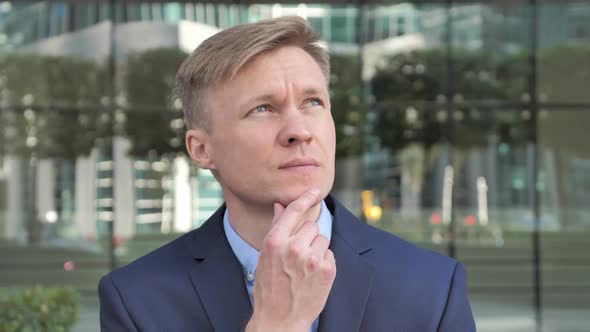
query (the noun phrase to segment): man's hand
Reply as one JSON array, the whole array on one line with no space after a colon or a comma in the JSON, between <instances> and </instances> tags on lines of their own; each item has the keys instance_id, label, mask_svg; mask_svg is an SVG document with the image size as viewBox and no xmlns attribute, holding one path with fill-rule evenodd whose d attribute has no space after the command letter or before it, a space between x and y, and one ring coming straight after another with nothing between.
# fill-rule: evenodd
<instances>
[{"instance_id":1,"label":"man's hand","mask_svg":"<svg viewBox=\"0 0 590 332\"><path fill-rule=\"evenodd\" d=\"M296 229L309 209L320 203L319 191L311 189L303 194L285 208L279 203L274 203L274 212L273 225L264 240L257 269L254 290L254 313L245 331L303 331L308 332L313 322L317 318L324 307L336 274L335 260L326 237L318 234L318 227L315 221L305 221L300 228Z\"/></svg>"}]
</instances>

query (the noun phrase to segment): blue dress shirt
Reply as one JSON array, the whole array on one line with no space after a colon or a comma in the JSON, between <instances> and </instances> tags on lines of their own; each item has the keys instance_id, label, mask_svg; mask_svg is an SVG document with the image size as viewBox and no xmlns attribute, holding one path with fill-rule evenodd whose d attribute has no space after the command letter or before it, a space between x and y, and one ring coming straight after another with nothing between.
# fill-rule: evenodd
<instances>
[{"instance_id":1,"label":"blue dress shirt","mask_svg":"<svg viewBox=\"0 0 590 332\"><path fill-rule=\"evenodd\" d=\"M225 211L223 220L225 233L231 248L242 266L245 282L251 304L254 306L253 297L253 290L255 279L255 275L260 253L253 247L240 237L230 224L229 219L229 214L227 208ZM322 200L320 214L317 221L319 230L319 234L324 235L329 240L331 239L332 223L333 217L325 204ZM319 318L316 318L311 327L310 332L316 332L318 327Z\"/></svg>"}]
</instances>

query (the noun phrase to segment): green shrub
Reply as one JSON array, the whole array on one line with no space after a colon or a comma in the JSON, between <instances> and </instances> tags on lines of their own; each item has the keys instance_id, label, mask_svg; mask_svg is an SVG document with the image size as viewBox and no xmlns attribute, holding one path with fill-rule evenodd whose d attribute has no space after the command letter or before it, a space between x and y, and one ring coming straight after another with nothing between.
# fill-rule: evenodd
<instances>
[{"instance_id":1,"label":"green shrub","mask_svg":"<svg viewBox=\"0 0 590 332\"><path fill-rule=\"evenodd\" d=\"M67 288L48 288L36 286L32 288L7 291L0 293L0 331L5 332L43 332L47 331L56 332L69 332L78 319L77 294L74 290Z\"/></svg>"}]
</instances>

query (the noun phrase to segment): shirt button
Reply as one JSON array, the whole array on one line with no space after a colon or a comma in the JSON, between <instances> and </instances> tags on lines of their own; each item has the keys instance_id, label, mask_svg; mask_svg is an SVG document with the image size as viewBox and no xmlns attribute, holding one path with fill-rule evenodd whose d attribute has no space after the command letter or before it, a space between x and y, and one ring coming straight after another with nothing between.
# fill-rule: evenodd
<instances>
[{"instance_id":1,"label":"shirt button","mask_svg":"<svg viewBox=\"0 0 590 332\"><path fill-rule=\"evenodd\" d=\"M255 275L253 273L249 272L247 274L247 280L251 282L254 281Z\"/></svg>"}]
</instances>

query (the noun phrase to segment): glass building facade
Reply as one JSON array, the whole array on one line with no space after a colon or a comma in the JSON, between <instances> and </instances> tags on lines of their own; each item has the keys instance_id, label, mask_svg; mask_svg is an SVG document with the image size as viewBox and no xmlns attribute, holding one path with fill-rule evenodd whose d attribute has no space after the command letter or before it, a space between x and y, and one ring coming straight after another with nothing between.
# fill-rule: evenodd
<instances>
[{"instance_id":1,"label":"glass building facade","mask_svg":"<svg viewBox=\"0 0 590 332\"><path fill-rule=\"evenodd\" d=\"M174 77L181 62L200 42L218 31L242 23L286 15L299 15L310 21L331 53L331 99L337 134L336 179L332 193L363 220L417 244L464 261L468 271L470 297L479 331L588 331L590 307L590 144L590 1L381 1L293 3L236 1L218 2L72 0L68 1L0 1L0 290L37 284L73 286L81 293L82 316L76 330L98 330L96 288L99 277L201 224L224 201L221 190L211 173L194 167L184 150L184 126L180 104L173 94Z\"/></svg>"}]
</instances>

